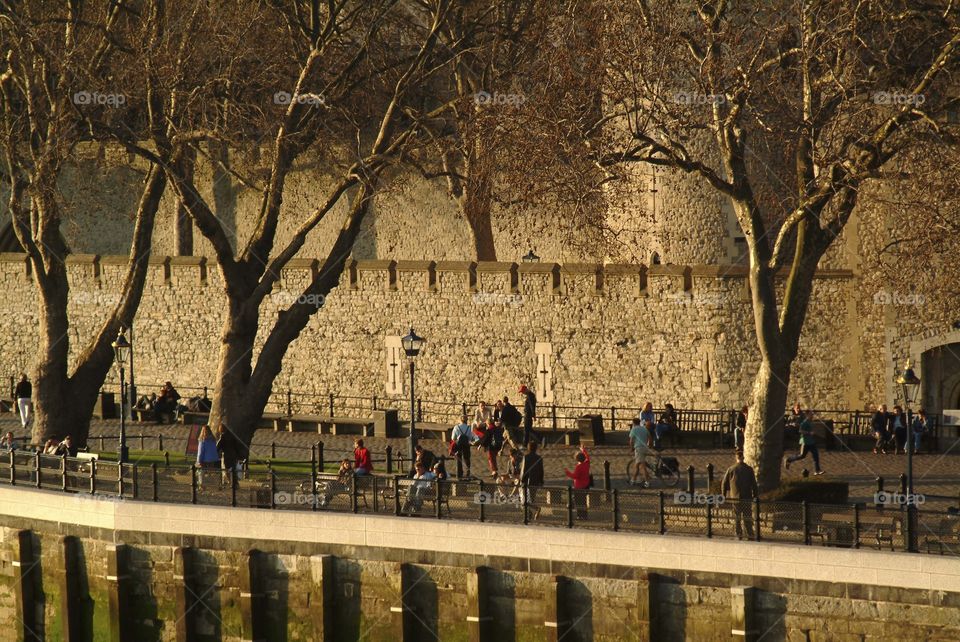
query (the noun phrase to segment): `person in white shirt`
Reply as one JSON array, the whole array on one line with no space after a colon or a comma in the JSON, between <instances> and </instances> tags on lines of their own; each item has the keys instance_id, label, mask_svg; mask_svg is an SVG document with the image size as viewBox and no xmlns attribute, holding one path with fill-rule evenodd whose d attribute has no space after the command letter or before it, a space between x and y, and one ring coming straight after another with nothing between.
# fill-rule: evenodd
<instances>
[{"instance_id":1,"label":"person in white shirt","mask_svg":"<svg viewBox=\"0 0 960 642\"><path fill-rule=\"evenodd\" d=\"M481 427L485 427L492 418L492 409L487 405L485 401L480 401L478 406L475 412L472 425L474 429Z\"/></svg>"},{"instance_id":2,"label":"person in white shirt","mask_svg":"<svg viewBox=\"0 0 960 642\"><path fill-rule=\"evenodd\" d=\"M471 446L477 442L478 438L474 433L471 427L467 423L467 416L463 415L460 419L460 423L454 426L451 435L450 450L450 454L456 457L457 465L457 479L471 478ZM464 476L464 470L467 472Z\"/></svg>"}]
</instances>

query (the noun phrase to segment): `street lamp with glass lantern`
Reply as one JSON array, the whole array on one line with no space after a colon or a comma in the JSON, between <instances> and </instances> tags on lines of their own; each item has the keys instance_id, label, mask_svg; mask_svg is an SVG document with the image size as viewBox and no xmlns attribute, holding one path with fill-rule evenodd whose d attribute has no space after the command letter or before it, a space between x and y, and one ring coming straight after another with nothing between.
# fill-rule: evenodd
<instances>
[{"instance_id":1,"label":"street lamp with glass lantern","mask_svg":"<svg viewBox=\"0 0 960 642\"><path fill-rule=\"evenodd\" d=\"M411 326L409 334L401 339L401 343L405 353L409 359L410 377L410 402L411 406L410 431L408 442L408 454L410 458L411 467L415 459L416 438L415 433L416 414L414 384L415 370L415 358L419 353L425 341L425 339L417 335Z\"/></svg>"},{"instance_id":2,"label":"street lamp with glass lantern","mask_svg":"<svg viewBox=\"0 0 960 642\"><path fill-rule=\"evenodd\" d=\"M915 516L916 506L913 481L913 421L911 404L917 400L921 382L912 368L910 360L905 363L904 370L896 381L900 385L906 409L907 433L906 451L907 455L907 516L910 527L910 539L907 550L916 551L916 521Z\"/></svg>"},{"instance_id":3,"label":"street lamp with glass lantern","mask_svg":"<svg viewBox=\"0 0 960 642\"><path fill-rule=\"evenodd\" d=\"M534 262L538 262L541 258L533 252L532 248L527 254L522 257L522 261L527 263Z\"/></svg>"},{"instance_id":4,"label":"street lamp with glass lantern","mask_svg":"<svg viewBox=\"0 0 960 642\"><path fill-rule=\"evenodd\" d=\"M132 345L127 339L124 333L124 329L121 327L116 340L112 344L116 363L119 369L120 384L121 392L120 427L118 460L120 464L126 463L128 459L128 451L126 442L124 402L126 401L126 397L125 372L124 367L127 357L132 351Z\"/></svg>"}]
</instances>

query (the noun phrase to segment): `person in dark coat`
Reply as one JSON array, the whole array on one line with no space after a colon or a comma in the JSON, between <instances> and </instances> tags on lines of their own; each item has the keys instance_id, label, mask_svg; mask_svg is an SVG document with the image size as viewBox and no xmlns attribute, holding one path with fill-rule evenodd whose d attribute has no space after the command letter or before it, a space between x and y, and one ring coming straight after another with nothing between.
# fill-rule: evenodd
<instances>
[{"instance_id":1,"label":"person in dark coat","mask_svg":"<svg viewBox=\"0 0 960 642\"><path fill-rule=\"evenodd\" d=\"M524 495L524 502L528 508L534 509L534 520L538 517L540 512L540 508L534 505L535 499L535 488L544 486L544 472L543 459L537 452L537 441L530 441L527 445L527 452L524 456L521 465L520 476L520 480Z\"/></svg>"},{"instance_id":2,"label":"person in dark coat","mask_svg":"<svg viewBox=\"0 0 960 642\"><path fill-rule=\"evenodd\" d=\"M524 427L523 444L525 446L533 440L540 441L533 429L533 423L536 416L536 409L537 399L532 390L528 389L526 385L521 385L519 389L519 393L525 395L523 418Z\"/></svg>"},{"instance_id":3,"label":"person in dark coat","mask_svg":"<svg viewBox=\"0 0 960 642\"><path fill-rule=\"evenodd\" d=\"M744 530L748 539L753 539L754 535L752 512L752 500L760 495L754 469L744 462L744 454L742 450L736 450L736 463L728 469L723 476L721 490L725 499L732 501L735 520L735 528L738 539L742 538Z\"/></svg>"},{"instance_id":4,"label":"person in dark coat","mask_svg":"<svg viewBox=\"0 0 960 642\"><path fill-rule=\"evenodd\" d=\"M872 433L875 438L875 446L872 452L877 455L879 451L886 455L886 444L889 439L888 424L889 420L889 416L886 405L880 405L873 415L871 422Z\"/></svg>"},{"instance_id":5,"label":"person in dark coat","mask_svg":"<svg viewBox=\"0 0 960 642\"><path fill-rule=\"evenodd\" d=\"M221 423L218 429L217 450L221 456L223 469L225 473L228 471L232 474L238 474L237 465L246 449L242 443L237 437L226 425ZM226 474L223 480L226 481Z\"/></svg>"}]
</instances>

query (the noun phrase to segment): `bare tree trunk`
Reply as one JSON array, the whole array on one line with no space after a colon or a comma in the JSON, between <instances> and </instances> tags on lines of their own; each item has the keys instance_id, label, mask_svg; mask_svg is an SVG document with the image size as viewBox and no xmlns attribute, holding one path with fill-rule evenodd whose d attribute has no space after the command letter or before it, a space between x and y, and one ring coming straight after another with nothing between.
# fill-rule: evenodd
<instances>
[{"instance_id":1,"label":"bare tree trunk","mask_svg":"<svg viewBox=\"0 0 960 642\"><path fill-rule=\"evenodd\" d=\"M174 253L178 256L192 256L194 251L193 242L193 222L182 199L178 199L175 223ZM191 148L187 147L184 151L177 171L187 178L191 183L194 179L196 152Z\"/></svg>"},{"instance_id":2,"label":"bare tree trunk","mask_svg":"<svg viewBox=\"0 0 960 642\"><path fill-rule=\"evenodd\" d=\"M496 261L497 257L492 228L491 211L491 203L489 187L487 185L485 199L482 194L477 194L469 189L463 205L464 214L470 226L474 242L476 261Z\"/></svg>"},{"instance_id":3,"label":"bare tree trunk","mask_svg":"<svg viewBox=\"0 0 960 642\"><path fill-rule=\"evenodd\" d=\"M34 375L34 421L32 429L32 440L34 444L43 444L49 438L61 438L68 434L72 423L68 398L69 383L67 375L69 348L69 323L67 317L67 305L68 285L62 261L52 266L41 285L38 281L39 298L39 340L38 353L39 357Z\"/></svg>"},{"instance_id":4,"label":"bare tree trunk","mask_svg":"<svg viewBox=\"0 0 960 642\"><path fill-rule=\"evenodd\" d=\"M209 424L215 427L222 426L232 432L244 443L250 444L264 407L259 408L254 418L251 408L249 392L253 352L258 326L255 306L252 314L241 297L231 294L230 313L223 327L216 383Z\"/></svg>"},{"instance_id":5,"label":"bare tree trunk","mask_svg":"<svg viewBox=\"0 0 960 642\"><path fill-rule=\"evenodd\" d=\"M783 422L786 408L790 370L789 364L775 364L764 358L755 377L744 439L746 461L755 468L758 484L762 492L775 488L779 485L783 450Z\"/></svg>"}]
</instances>

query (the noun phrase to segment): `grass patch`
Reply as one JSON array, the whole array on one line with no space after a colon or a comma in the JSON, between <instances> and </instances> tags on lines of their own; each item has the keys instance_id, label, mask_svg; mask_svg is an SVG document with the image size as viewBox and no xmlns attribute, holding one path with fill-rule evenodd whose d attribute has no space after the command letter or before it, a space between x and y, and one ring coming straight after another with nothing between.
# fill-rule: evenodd
<instances>
[{"instance_id":1,"label":"grass patch","mask_svg":"<svg viewBox=\"0 0 960 642\"><path fill-rule=\"evenodd\" d=\"M149 450L129 450L129 462L141 466L149 467L152 463L164 467L166 460L163 451ZM311 464L308 462L282 459L269 460L273 470L279 474L311 474ZM181 453L168 452L170 466L185 467L197 462L195 456L188 456ZM268 468L265 460L258 460L249 464L249 472L254 473L266 473ZM117 461L117 452L99 452L99 458L105 461ZM322 472L336 473L340 464L333 462L325 462Z\"/></svg>"}]
</instances>

